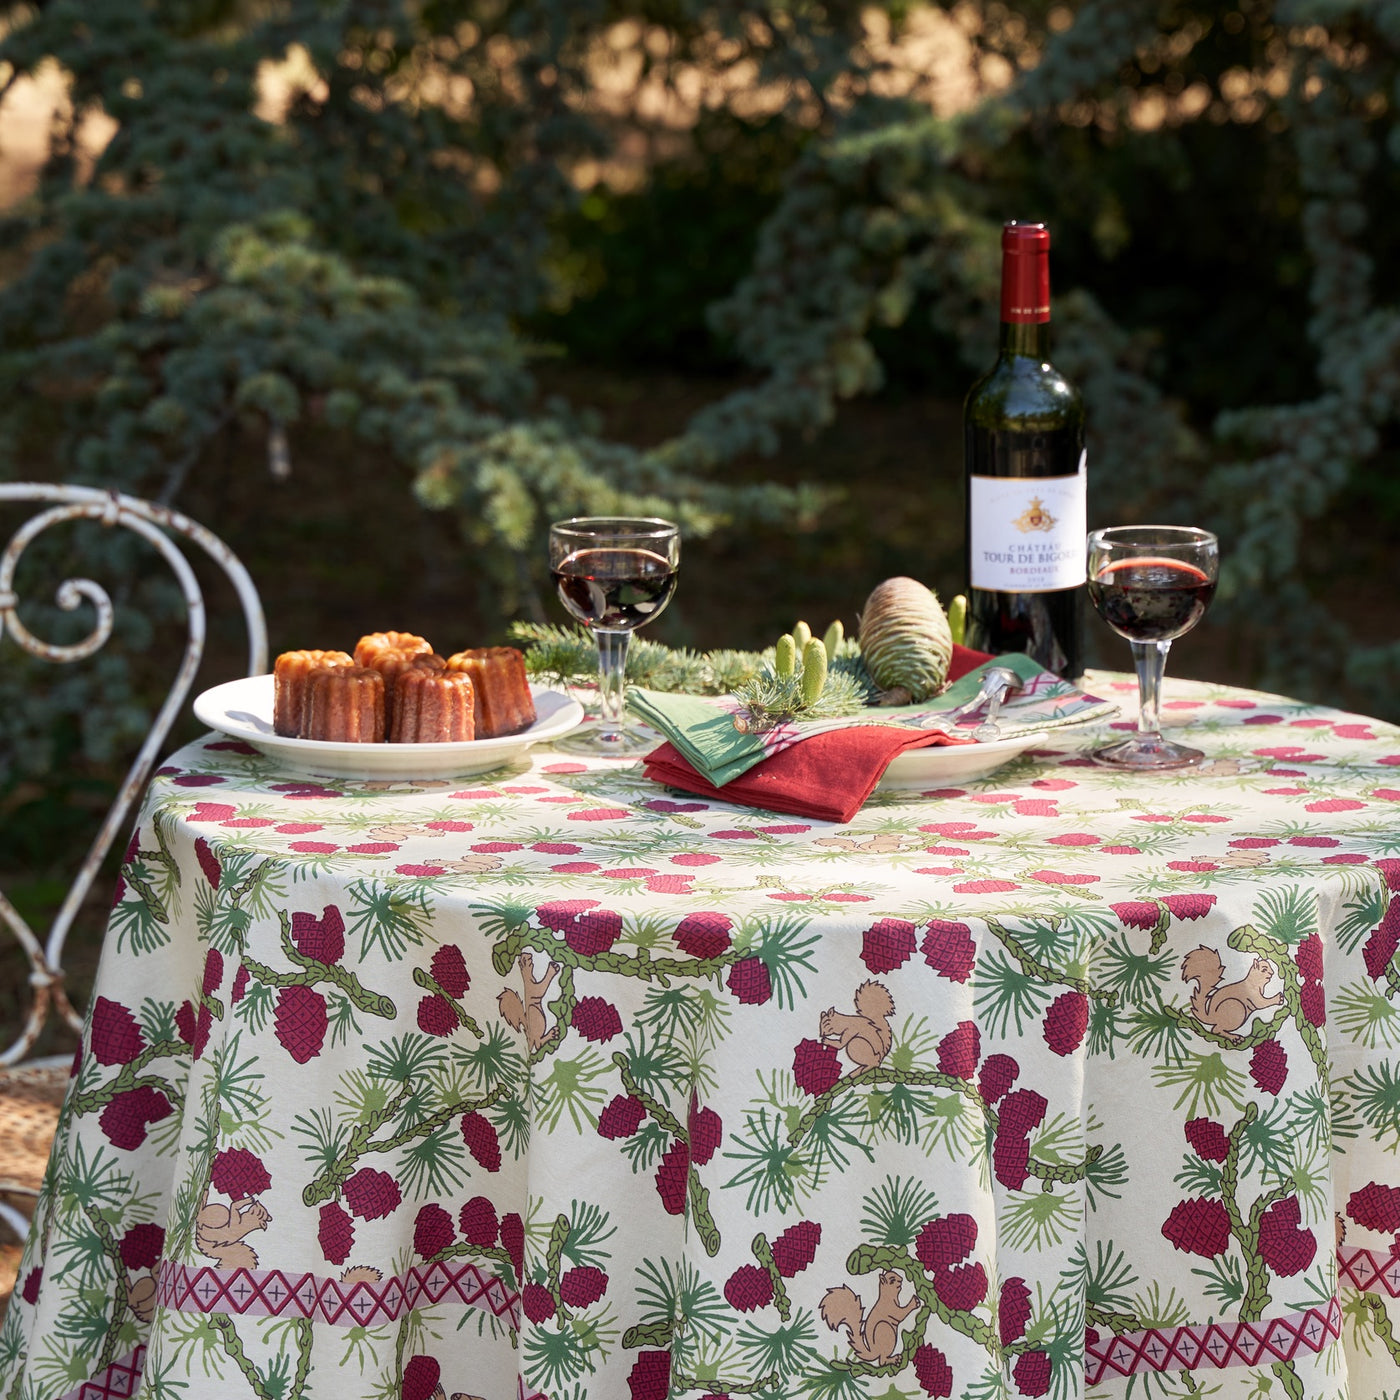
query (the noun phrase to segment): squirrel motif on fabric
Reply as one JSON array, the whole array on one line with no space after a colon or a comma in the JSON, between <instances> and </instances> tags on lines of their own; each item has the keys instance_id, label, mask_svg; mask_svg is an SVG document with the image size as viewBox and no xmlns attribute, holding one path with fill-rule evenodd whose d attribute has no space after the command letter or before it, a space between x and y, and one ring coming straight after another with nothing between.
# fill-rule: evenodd
<instances>
[{"instance_id":1,"label":"squirrel motif on fabric","mask_svg":"<svg viewBox=\"0 0 1400 1400\"><path fill-rule=\"evenodd\" d=\"M258 1256L251 1246L243 1242L245 1236L253 1231L266 1229L272 1217L261 1201L251 1197L242 1198L227 1206L217 1201L209 1203L205 1203L196 1216L195 1243L200 1252L213 1259L223 1268L257 1268Z\"/></svg>"},{"instance_id":2,"label":"squirrel motif on fabric","mask_svg":"<svg viewBox=\"0 0 1400 1400\"><path fill-rule=\"evenodd\" d=\"M544 997L559 971L559 965L551 960L542 979L535 977L531 953L525 952L519 956L518 965L524 982L524 999L512 988L507 988L498 995L498 1005L503 1019L515 1030L524 1032L532 1053L539 1049L547 1033L547 1022L543 1004Z\"/></svg>"},{"instance_id":3,"label":"squirrel motif on fabric","mask_svg":"<svg viewBox=\"0 0 1400 1400\"><path fill-rule=\"evenodd\" d=\"M1196 1018L1218 1033L1237 1036L1245 1021L1255 1012L1282 1004L1285 998L1281 992L1270 997L1264 996L1264 989L1276 974L1273 965L1256 955L1248 972L1237 982L1223 983L1224 965L1215 951L1202 945L1184 956L1180 980L1197 983L1190 1000Z\"/></svg>"},{"instance_id":4,"label":"squirrel motif on fabric","mask_svg":"<svg viewBox=\"0 0 1400 1400\"><path fill-rule=\"evenodd\" d=\"M820 1014L820 1039L822 1043L842 1050L857 1069L871 1068L881 1063L889 1053L893 1039L889 1019L896 1007L888 990L882 983L868 981L859 986L854 995L855 1016L839 1013L832 1006Z\"/></svg>"},{"instance_id":5,"label":"squirrel motif on fabric","mask_svg":"<svg viewBox=\"0 0 1400 1400\"><path fill-rule=\"evenodd\" d=\"M880 1273L878 1296L868 1313L864 1311L859 1296L848 1286L842 1285L828 1289L819 1303L820 1316L833 1332L844 1325L847 1329L852 1349L861 1359L879 1364L889 1364L899 1349L899 1326L918 1307L918 1295L913 1293L907 1303L899 1304L898 1297L904 1279L892 1269Z\"/></svg>"}]
</instances>

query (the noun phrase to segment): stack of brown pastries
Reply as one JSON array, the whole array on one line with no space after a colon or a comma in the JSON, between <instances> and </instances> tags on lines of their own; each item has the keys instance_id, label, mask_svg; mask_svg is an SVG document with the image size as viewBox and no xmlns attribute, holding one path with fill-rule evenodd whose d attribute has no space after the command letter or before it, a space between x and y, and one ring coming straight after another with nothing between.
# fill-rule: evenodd
<instances>
[{"instance_id":1,"label":"stack of brown pastries","mask_svg":"<svg viewBox=\"0 0 1400 1400\"><path fill-rule=\"evenodd\" d=\"M519 733L537 719L521 652L511 647L473 648L444 659L424 638L410 633L389 631L361 636L353 653L319 650L290 651L278 655L274 667L274 729L278 736L344 742L461 742Z\"/></svg>"}]
</instances>

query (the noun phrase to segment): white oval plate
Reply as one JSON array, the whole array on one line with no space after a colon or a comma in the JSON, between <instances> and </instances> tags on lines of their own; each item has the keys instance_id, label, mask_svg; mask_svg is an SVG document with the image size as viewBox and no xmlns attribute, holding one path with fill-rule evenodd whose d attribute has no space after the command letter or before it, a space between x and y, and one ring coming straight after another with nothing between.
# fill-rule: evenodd
<instances>
[{"instance_id":1,"label":"white oval plate","mask_svg":"<svg viewBox=\"0 0 1400 1400\"><path fill-rule=\"evenodd\" d=\"M936 746L907 750L893 758L878 784L877 789L925 789L984 776L1009 762L1023 752L1046 739L1048 731L1037 731L1009 738L970 745Z\"/></svg>"},{"instance_id":2,"label":"white oval plate","mask_svg":"<svg viewBox=\"0 0 1400 1400\"><path fill-rule=\"evenodd\" d=\"M537 714L536 722L524 731L508 736L457 743L349 743L289 738L276 735L272 727L274 680L270 674L227 682L202 692L193 702L194 713L201 722L218 731L245 742L292 770L322 775L374 779L398 779L460 776L488 771L508 763L538 743L550 741L574 729L584 718L582 705L557 691L531 686Z\"/></svg>"}]
</instances>

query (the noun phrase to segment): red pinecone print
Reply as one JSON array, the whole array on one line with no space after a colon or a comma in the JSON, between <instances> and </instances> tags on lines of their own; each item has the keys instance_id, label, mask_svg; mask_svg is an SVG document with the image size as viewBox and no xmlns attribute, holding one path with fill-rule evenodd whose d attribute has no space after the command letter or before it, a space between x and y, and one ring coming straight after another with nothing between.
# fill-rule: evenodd
<instances>
[{"instance_id":1,"label":"red pinecone print","mask_svg":"<svg viewBox=\"0 0 1400 1400\"><path fill-rule=\"evenodd\" d=\"M461 1208L458 1222L464 1241L478 1248L490 1248L495 1246L499 1238L500 1228L494 1204L484 1196L470 1198Z\"/></svg>"},{"instance_id":2,"label":"red pinecone print","mask_svg":"<svg viewBox=\"0 0 1400 1400\"><path fill-rule=\"evenodd\" d=\"M211 948L207 953L203 972L202 985L202 995L208 996L216 992L223 980L224 965L222 955L215 949Z\"/></svg>"},{"instance_id":3,"label":"red pinecone print","mask_svg":"<svg viewBox=\"0 0 1400 1400\"><path fill-rule=\"evenodd\" d=\"M628 1378L630 1400L667 1400L670 1390L671 1355L669 1351L640 1351Z\"/></svg>"},{"instance_id":4,"label":"red pinecone print","mask_svg":"<svg viewBox=\"0 0 1400 1400\"><path fill-rule=\"evenodd\" d=\"M210 886L215 890L219 888L222 871L220 861L213 851L207 839L201 836L196 838L195 845L196 856L201 869Z\"/></svg>"},{"instance_id":5,"label":"red pinecone print","mask_svg":"<svg viewBox=\"0 0 1400 1400\"><path fill-rule=\"evenodd\" d=\"M1207 1258L1216 1257L1228 1248L1230 1241L1230 1221L1224 1205L1216 1200L1204 1198L1188 1198L1176 1204L1160 1231L1177 1249Z\"/></svg>"},{"instance_id":6,"label":"red pinecone print","mask_svg":"<svg viewBox=\"0 0 1400 1400\"><path fill-rule=\"evenodd\" d=\"M448 996L460 998L470 987L470 979L462 952L456 945L447 944L439 947L435 952L430 963L430 974Z\"/></svg>"},{"instance_id":7,"label":"red pinecone print","mask_svg":"<svg viewBox=\"0 0 1400 1400\"><path fill-rule=\"evenodd\" d=\"M1157 905L1147 901L1124 901L1110 906L1124 926L1145 930L1152 929L1158 920L1159 912Z\"/></svg>"},{"instance_id":8,"label":"red pinecone print","mask_svg":"<svg viewBox=\"0 0 1400 1400\"><path fill-rule=\"evenodd\" d=\"M238 1200L257 1196L271 1188L271 1176L261 1158L252 1152L242 1148L231 1148L218 1152L211 1171L211 1179L215 1189L234 1200Z\"/></svg>"},{"instance_id":9,"label":"red pinecone print","mask_svg":"<svg viewBox=\"0 0 1400 1400\"><path fill-rule=\"evenodd\" d=\"M354 1223L350 1215L337 1203L328 1203L320 1208L319 1216L318 1239L324 1258L333 1265L340 1265L347 1259L354 1244Z\"/></svg>"},{"instance_id":10,"label":"red pinecone print","mask_svg":"<svg viewBox=\"0 0 1400 1400\"><path fill-rule=\"evenodd\" d=\"M409 1358L404 1365L401 1392L402 1400L430 1400L434 1393L439 1387L441 1372L439 1363L432 1357L420 1354Z\"/></svg>"},{"instance_id":11,"label":"red pinecone print","mask_svg":"<svg viewBox=\"0 0 1400 1400\"><path fill-rule=\"evenodd\" d=\"M148 1125L162 1120L172 1113L172 1107L165 1095L150 1086L142 1086L117 1094L104 1108L99 1119L100 1129L113 1145L124 1150L134 1150L146 1140Z\"/></svg>"},{"instance_id":12,"label":"red pinecone print","mask_svg":"<svg viewBox=\"0 0 1400 1400\"><path fill-rule=\"evenodd\" d=\"M952 1395L953 1373L943 1353L931 1345L923 1344L917 1348L913 1360L916 1379L926 1394L939 1400L945 1400Z\"/></svg>"},{"instance_id":13,"label":"red pinecone print","mask_svg":"<svg viewBox=\"0 0 1400 1400\"><path fill-rule=\"evenodd\" d=\"M864 932L861 957L870 972L878 974L895 970L904 964L916 949L916 925L905 920L886 918L876 922Z\"/></svg>"},{"instance_id":14,"label":"red pinecone print","mask_svg":"<svg viewBox=\"0 0 1400 1400\"><path fill-rule=\"evenodd\" d=\"M489 1172L497 1172L501 1164L501 1153L497 1131L488 1119L477 1110L463 1115L460 1126L465 1145L477 1163Z\"/></svg>"},{"instance_id":15,"label":"red pinecone print","mask_svg":"<svg viewBox=\"0 0 1400 1400\"><path fill-rule=\"evenodd\" d=\"M1006 1280L1001 1289L998 1307L998 1328L1002 1345L1006 1347L1023 1336L1031 1314L1030 1291L1024 1280L1018 1276Z\"/></svg>"},{"instance_id":16,"label":"red pinecone print","mask_svg":"<svg viewBox=\"0 0 1400 1400\"><path fill-rule=\"evenodd\" d=\"M1375 867L1382 872L1386 879L1388 888L1392 890L1400 890L1400 859L1379 859L1374 862Z\"/></svg>"},{"instance_id":17,"label":"red pinecone print","mask_svg":"<svg viewBox=\"0 0 1400 1400\"><path fill-rule=\"evenodd\" d=\"M124 899L127 888L127 883L123 875L118 875L115 883L111 906L114 910Z\"/></svg>"},{"instance_id":18,"label":"red pinecone print","mask_svg":"<svg viewBox=\"0 0 1400 1400\"><path fill-rule=\"evenodd\" d=\"M793 1073L799 1087L813 1097L819 1096L831 1089L841 1076L839 1058L835 1047L826 1045L816 1040L803 1039L794 1050Z\"/></svg>"},{"instance_id":19,"label":"red pinecone print","mask_svg":"<svg viewBox=\"0 0 1400 1400\"><path fill-rule=\"evenodd\" d=\"M1315 1027L1322 1027L1326 1021L1326 1011L1325 992L1322 984L1317 982L1303 982L1299 989L1300 1008L1304 1017Z\"/></svg>"},{"instance_id":20,"label":"red pinecone print","mask_svg":"<svg viewBox=\"0 0 1400 1400\"><path fill-rule=\"evenodd\" d=\"M574 922L578 915L585 911L598 907L598 901L588 900L566 900L548 902L536 907L536 913L542 925L557 933L564 933Z\"/></svg>"},{"instance_id":21,"label":"red pinecone print","mask_svg":"<svg viewBox=\"0 0 1400 1400\"><path fill-rule=\"evenodd\" d=\"M711 1158L721 1142L723 1134L722 1119L714 1110L707 1106L697 1109L693 1097L688 1124L691 1160L697 1165L705 1165Z\"/></svg>"},{"instance_id":22,"label":"red pinecone print","mask_svg":"<svg viewBox=\"0 0 1400 1400\"><path fill-rule=\"evenodd\" d=\"M676 1140L662 1158L655 1176L656 1188L667 1213L680 1216L684 1211L689 1177L689 1157L686 1145Z\"/></svg>"},{"instance_id":23,"label":"red pinecone print","mask_svg":"<svg viewBox=\"0 0 1400 1400\"><path fill-rule=\"evenodd\" d=\"M123 1262L129 1270L154 1269L162 1256L165 1234L163 1228L153 1223L133 1225L120 1240L119 1250Z\"/></svg>"},{"instance_id":24,"label":"red pinecone print","mask_svg":"<svg viewBox=\"0 0 1400 1400\"><path fill-rule=\"evenodd\" d=\"M135 1018L126 1007L99 995L94 1003L91 1019L90 1048L96 1059L105 1066L127 1064L137 1058L146 1048L146 1040Z\"/></svg>"},{"instance_id":25,"label":"red pinecone print","mask_svg":"<svg viewBox=\"0 0 1400 1400\"><path fill-rule=\"evenodd\" d=\"M598 1301L605 1295L609 1282L608 1276L598 1268L591 1266L578 1266L564 1272L560 1280L560 1297L567 1306L575 1308L585 1308Z\"/></svg>"},{"instance_id":26,"label":"red pinecone print","mask_svg":"<svg viewBox=\"0 0 1400 1400\"><path fill-rule=\"evenodd\" d=\"M323 997L311 987L294 984L279 989L276 997L274 1017L274 1034L296 1063L305 1064L320 1054L324 1044L328 1023L326 1003Z\"/></svg>"},{"instance_id":27,"label":"red pinecone print","mask_svg":"<svg viewBox=\"0 0 1400 1400\"><path fill-rule=\"evenodd\" d=\"M1383 1234L1394 1234L1400 1232L1400 1189L1385 1186L1373 1181L1351 1195L1346 1206L1346 1215L1359 1225Z\"/></svg>"},{"instance_id":28,"label":"red pinecone print","mask_svg":"<svg viewBox=\"0 0 1400 1400\"><path fill-rule=\"evenodd\" d=\"M230 1004L238 1004L245 995L250 979L249 969L244 965L240 965L234 979L230 993Z\"/></svg>"},{"instance_id":29,"label":"red pinecone print","mask_svg":"<svg viewBox=\"0 0 1400 1400\"><path fill-rule=\"evenodd\" d=\"M823 1230L820 1223L803 1220L785 1229L771 1244L771 1250L778 1273L785 1278L793 1277L811 1264Z\"/></svg>"},{"instance_id":30,"label":"red pinecone print","mask_svg":"<svg viewBox=\"0 0 1400 1400\"><path fill-rule=\"evenodd\" d=\"M1009 1189L1018 1190L1022 1188L1028 1175L1030 1152L1028 1139L998 1132L993 1146L993 1171L998 1182Z\"/></svg>"},{"instance_id":31,"label":"red pinecone print","mask_svg":"<svg viewBox=\"0 0 1400 1400\"><path fill-rule=\"evenodd\" d=\"M456 1235L451 1214L439 1204L431 1203L422 1207L415 1218L414 1235L414 1249L423 1259L431 1258L455 1242Z\"/></svg>"},{"instance_id":32,"label":"red pinecone print","mask_svg":"<svg viewBox=\"0 0 1400 1400\"><path fill-rule=\"evenodd\" d=\"M922 1227L916 1239L915 1253L923 1267L930 1272L942 1273L965 1260L975 1246L979 1229L974 1218L964 1213L955 1213L945 1217L932 1219Z\"/></svg>"},{"instance_id":33,"label":"red pinecone print","mask_svg":"<svg viewBox=\"0 0 1400 1400\"><path fill-rule=\"evenodd\" d=\"M774 1295L772 1281L767 1269L754 1265L743 1265L732 1274L724 1286L724 1296L731 1306L742 1312L754 1311L771 1303Z\"/></svg>"},{"instance_id":34,"label":"red pinecone print","mask_svg":"<svg viewBox=\"0 0 1400 1400\"><path fill-rule=\"evenodd\" d=\"M21 1289L21 1296L26 1303L33 1305L37 1300L42 1282L43 1268L39 1267L31 1270L27 1275Z\"/></svg>"},{"instance_id":35,"label":"red pinecone print","mask_svg":"<svg viewBox=\"0 0 1400 1400\"><path fill-rule=\"evenodd\" d=\"M728 950L731 942L730 935L733 923L729 916L716 912L698 912L686 915L678 925L673 935L674 941L679 949L689 956L698 959L707 959L720 956Z\"/></svg>"},{"instance_id":36,"label":"red pinecone print","mask_svg":"<svg viewBox=\"0 0 1400 1400\"><path fill-rule=\"evenodd\" d=\"M1013 1377L1021 1394L1030 1397L1041 1397L1049 1391L1051 1379L1051 1360L1046 1352L1037 1350L1023 1353L1013 1366Z\"/></svg>"},{"instance_id":37,"label":"red pinecone print","mask_svg":"<svg viewBox=\"0 0 1400 1400\"><path fill-rule=\"evenodd\" d=\"M612 911L599 909L580 914L577 920L564 930L564 938L569 947L581 957L593 957L608 951L622 931L622 915Z\"/></svg>"},{"instance_id":38,"label":"red pinecone print","mask_svg":"<svg viewBox=\"0 0 1400 1400\"><path fill-rule=\"evenodd\" d=\"M1300 942L1295 953L1295 960L1301 977L1319 982L1323 976L1323 952L1321 938L1316 934L1311 934Z\"/></svg>"},{"instance_id":39,"label":"red pinecone print","mask_svg":"<svg viewBox=\"0 0 1400 1400\"><path fill-rule=\"evenodd\" d=\"M303 956L326 965L335 965L343 956L345 947L343 918L337 906L331 905L325 907L319 919L309 912L294 912L291 917L291 936L298 950Z\"/></svg>"},{"instance_id":40,"label":"red pinecone print","mask_svg":"<svg viewBox=\"0 0 1400 1400\"><path fill-rule=\"evenodd\" d=\"M629 1095L617 1095L609 1103L600 1115L597 1127L598 1134L612 1140L630 1137L639 1127L645 1116L645 1109L641 1101Z\"/></svg>"},{"instance_id":41,"label":"red pinecone print","mask_svg":"<svg viewBox=\"0 0 1400 1400\"><path fill-rule=\"evenodd\" d=\"M748 957L738 961L731 966L726 983L741 1004L762 1004L767 1002L772 995L769 969L760 957Z\"/></svg>"},{"instance_id":42,"label":"red pinecone print","mask_svg":"<svg viewBox=\"0 0 1400 1400\"><path fill-rule=\"evenodd\" d=\"M1162 900L1175 918L1182 920L1195 920L1204 917L1217 902L1217 896L1203 894L1165 895Z\"/></svg>"},{"instance_id":43,"label":"red pinecone print","mask_svg":"<svg viewBox=\"0 0 1400 1400\"><path fill-rule=\"evenodd\" d=\"M965 983L970 976L976 960L976 950L969 927L965 923L931 919L921 945L921 950L925 960L936 972L954 982Z\"/></svg>"},{"instance_id":44,"label":"red pinecone print","mask_svg":"<svg viewBox=\"0 0 1400 1400\"><path fill-rule=\"evenodd\" d=\"M539 1324L554 1316L556 1311L556 1307L553 1297L545 1287L535 1283L527 1283L521 1291L521 1304L526 1315L532 1323Z\"/></svg>"},{"instance_id":45,"label":"red pinecone print","mask_svg":"<svg viewBox=\"0 0 1400 1400\"><path fill-rule=\"evenodd\" d=\"M426 1034L437 1037L448 1037L458 1029L460 1023L453 1007L447 999L436 993L430 993L419 1000L416 1014L417 1026Z\"/></svg>"},{"instance_id":46,"label":"red pinecone print","mask_svg":"<svg viewBox=\"0 0 1400 1400\"><path fill-rule=\"evenodd\" d=\"M973 1021L962 1021L940 1041L937 1052L939 1071L945 1074L969 1081L974 1077L980 1055L980 1032Z\"/></svg>"},{"instance_id":47,"label":"red pinecone print","mask_svg":"<svg viewBox=\"0 0 1400 1400\"><path fill-rule=\"evenodd\" d=\"M1228 1154L1229 1144L1228 1138L1222 1126L1209 1118L1198 1118L1188 1122L1185 1127L1185 1134L1188 1142L1194 1151L1203 1161L1224 1162Z\"/></svg>"},{"instance_id":48,"label":"red pinecone print","mask_svg":"<svg viewBox=\"0 0 1400 1400\"><path fill-rule=\"evenodd\" d=\"M176 1031L185 1044L192 1045L196 1034L196 1018L193 1003L187 1000L183 1002L175 1014Z\"/></svg>"},{"instance_id":49,"label":"red pinecone print","mask_svg":"<svg viewBox=\"0 0 1400 1400\"><path fill-rule=\"evenodd\" d=\"M525 1231L521 1216L513 1211L500 1218L500 1243L510 1259L517 1279L523 1278L524 1264Z\"/></svg>"},{"instance_id":50,"label":"red pinecone print","mask_svg":"<svg viewBox=\"0 0 1400 1400\"><path fill-rule=\"evenodd\" d=\"M954 1311L968 1311L980 1305L987 1293L988 1282L983 1265L979 1262L954 1268L944 1273L936 1274L934 1278L934 1290L939 1299L945 1306Z\"/></svg>"},{"instance_id":51,"label":"red pinecone print","mask_svg":"<svg viewBox=\"0 0 1400 1400\"><path fill-rule=\"evenodd\" d=\"M1073 1053L1083 1041L1089 1022L1089 1004L1087 996L1077 991L1067 991L1054 1000L1047 1010L1043 1025L1043 1036L1051 1051L1057 1055L1067 1056Z\"/></svg>"},{"instance_id":52,"label":"red pinecone print","mask_svg":"<svg viewBox=\"0 0 1400 1400\"><path fill-rule=\"evenodd\" d=\"M622 1032L622 1024L620 1016L615 1006L602 997L592 996L579 999L574 1010L571 1023L574 1029L585 1039L592 1042L605 1043Z\"/></svg>"},{"instance_id":53,"label":"red pinecone print","mask_svg":"<svg viewBox=\"0 0 1400 1400\"><path fill-rule=\"evenodd\" d=\"M979 1092L986 1103L994 1104L1011 1088L1019 1074L1019 1066L1016 1060L1008 1055L997 1053L988 1057L982 1065L978 1083Z\"/></svg>"},{"instance_id":54,"label":"red pinecone print","mask_svg":"<svg viewBox=\"0 0 1400 1400\"><path fill-rule=\"evenodd\" d=\"M1279 1094L1287 1079L1288 1071L1286 1051L1277 1041L1272 1039L1261 1042L1252 1050L1249 1074L1259 1089L1274 1095Z\"/></svg>"},{"instance_id":55,"label":"red pinecone print","mask_svg":"<svg viewBox=\"0 0 1400 1400\"><path fill-rule=\"evenodd\" d=\"M387 1173L373 1168L366 1167L360 1169L347 1179L342 1189L345 1200L351 1212L357 1217L367 1220L387 1218L400 1204L402 1199L399 1186L395 1179Z\"/></svg>"},{"instance_id":56,"label":"red pinecone print","mask_svg":"<svg viewBox=\"0 0 1400 1400\"><path fill-rule=\"evenodd\" d=\"M1375 980L1383 979L1387 967L1400 945L1400 895L1391 900L1386 913L1377 927L1368 937L1363 950L1363 957L1368 974Z\"/></svg>"},{"instance_id":57,"label":"red pinecone print","mask_svg":"<svg viewBox=\"0 0 1400 1400\"><path fill-rule=\"evenodd\" d=\"M201 1002L196 1015L193 1038L190 1043L192 1056L195 1060L200 1059L208 1045L213 1019L212 1012L208 1004Z\"/></svg>"},{"instance_id":58,"label":"red pinecone print","mask_svg":"<svg viewBox=\"0 0 1400 1400\"><path fill-rule=\"evenodd\" d=\"M1260 1255L1271 1270L1280 1277L1293 1277L1310 1265L1316 1253L1316 1240L1312 1232L1300 1228L1301 1213L1297 1195L1289 1195L1276 1202L1265 1211L1260 1220L1258 1243Z\"/></svg>"},{"instance_id":59,"label":"red pinecone print","mask_svg":"<svg viewBox=\"0 0 1400 1400\"><path fill-rule=\"evenodd\" d=\"M1046 1099L1036 1091L1023 1088L1008 1093L1001 1104L998 1125L998 1137L1004 1135L1014 1138L1025 1138L1043 1121L1048 1104Z\"/></svg>"}]
</instances>

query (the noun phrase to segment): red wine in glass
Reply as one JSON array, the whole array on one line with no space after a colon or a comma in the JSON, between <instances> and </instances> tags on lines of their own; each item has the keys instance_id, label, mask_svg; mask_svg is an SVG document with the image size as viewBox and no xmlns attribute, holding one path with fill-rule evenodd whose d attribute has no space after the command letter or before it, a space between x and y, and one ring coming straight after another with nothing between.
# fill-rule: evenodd
<instances>
[{"instance_id":1,"label":"red wine in glass","mask_svg":"<svg viewBox=\"0 0 1400 1400\"><path fill-rule=\"evenodd\" d=\"M1215 591L1215 582L1206 572L1191 563L1165 557L1140 556L1109 561L1089 581L1090 598L1099 614L1116 632L1133 642L1169 641L1192 629L1204 614Z\"/></svg>"},{"instance_id":2,"label":"red wine in glass","mask_svg":"<svg viewBox=\"0 0 1400 1400\"><path fill-rule=\"evenodd\" d=\"M677 571L668 558L646 549L622 548L593 548L574 551L550 570L561 601L568 612L585 626L627 631L652 620L666 607L676 586Z\"/></svg>"}]
</instances>

